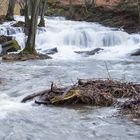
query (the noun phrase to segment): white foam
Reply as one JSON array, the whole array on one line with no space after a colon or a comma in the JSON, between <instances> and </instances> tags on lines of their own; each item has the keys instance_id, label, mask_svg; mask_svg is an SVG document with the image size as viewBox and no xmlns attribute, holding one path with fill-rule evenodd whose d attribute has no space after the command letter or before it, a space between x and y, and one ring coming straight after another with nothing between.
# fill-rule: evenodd
<instances>
[{"instance_id":1,"label":"white foam","mask_svg":"<svg viewBox=\"0 0 140 140\"><path fill-rule=\"evenodd\" d=\"M21 102L17 100L19 99L17 98L15 99L10 97L5 94L0 94L0 119L2 119L6 118L9 114L14 112L15 114L15 112L24 111L30 111L28 110L32 107L28 104L19 103Z\"/></svg>"},{"instance_id":2,"label":"white foam","mask_svg":"<svg viewBox=\"0 0 140 140\"><path fill-rule=\"evenodd\" d=\"M75 50L92 50L96 48L103 48L104 50L99 54L92 57L92 58L97 59L118 59L123 58L129 54L130 53L139 48L140 48L140 34L133 34L131 35L125 32L110 28L99 25L101 24L93 23L81 22L69 21L61 18L55 17L57 18L49 18L45 20L46 22L46 27L44 28L38 28L37 34L36 45L37 50L38 50L45 53L46 49L58 47L57 48L59 52L58 54L54 55L54 58L61 59L78 59L76 58L80 56L79 55L74 53ZM25 44L26 37L23 32L23 28L14 28L10 25L16 22L11 22L9 23L5 23L2 25L0 25L0 35L4 34L8 31L10 35L14 36L21 46L24 48ZM17 16L14 18L18 21L24 21L24 17Z\"/></svg>"}]
</instances>

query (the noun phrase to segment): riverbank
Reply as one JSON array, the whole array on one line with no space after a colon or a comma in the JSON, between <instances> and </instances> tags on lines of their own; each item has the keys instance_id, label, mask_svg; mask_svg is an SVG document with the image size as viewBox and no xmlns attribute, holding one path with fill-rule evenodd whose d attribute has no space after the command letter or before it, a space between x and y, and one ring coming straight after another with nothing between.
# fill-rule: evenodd
<instances>
[{"instance_id":1,"label":"riverbank","mask_svg":"<svg viewBox=\"0 0 140 140\"><path fill-rule=\"evenodd\" d=\"M138 22L138 16L135 11L131 11L126 9L120 8L122 9L117 8L101 7L93 7L90 5L86 7L82 5L79 4L73 5L73 12L70 12L69 9L69 5L65 5L58 2L54 3L48 2L48 6L46 11L46 15L49 16L64 16L68 19L79 21L96 22L97 22L106 26L114 27L123 29L127 32L129 33L133 33L140 32L140 26Z\"/></svg>"}]
</instances>

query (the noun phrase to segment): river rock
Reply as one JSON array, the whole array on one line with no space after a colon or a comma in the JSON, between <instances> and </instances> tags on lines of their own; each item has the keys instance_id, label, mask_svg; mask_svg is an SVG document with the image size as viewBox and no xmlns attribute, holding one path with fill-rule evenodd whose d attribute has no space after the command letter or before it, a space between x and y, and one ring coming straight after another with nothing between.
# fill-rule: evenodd
<instances>
[{"instance_id":1,"label":"river rock","mask_svg":"<svg viewBox=\"0 0 140 140\"><path fill-rule=\"evenodd\" d=\"M8 41L12 40L12 36L6 36L2 35L1 37L0 35L0 44L2 44Z\"/></svg>"},{"instance_id":2,"label":"river rock","mask_svg":"<svg viewBox=\"0 0 140 140\"><path fill-rule=\"evenodd\" d=\"M58 53L58 49L56 48L52 48L47 50L46 49L45 53L51 55L56 54L54 53Z\"/></svg>"},{"instance_id":3,"label":"river rock","mask_svg":"<svg viewBox=\"0 0 140 140\"><path fill-rule=\"evenodd\" d=\"M136 50L133 54L132 52L131 56L140 56L140 49Z\"/></svg>"},{"instance_id":4,"label":"river rock","mask_svg":"<svg viewBox=\"0 0 140 140\"><path fill-rule=\"evenodd\" d=\"M25 22L19 21L11 26L15 27L25 27Z\"/></svg>"},{"instance_id":5,"label":"river rock","mask_svg":"<svg viewBox=\"0 0 140 140\"><path fill-rule=\"evenodd\" d=\"M16 52L21 49L21 48L16 40L12 40L7 42L3 44L2 45L2 55L4 55L8 53L9 52Z\"/></svg>"},{"instance_id":6,"label":"river rock","mask_svg":"<svg viewBox=\"0 0 140 140\"><path fill-rule=\"evenodd\" d=\"M93 55L97 54L101 51L105 49L100 48L96 48L96 49L89 51L75 51L75 53L89 55Z\"/></svg>"}]
</instances>

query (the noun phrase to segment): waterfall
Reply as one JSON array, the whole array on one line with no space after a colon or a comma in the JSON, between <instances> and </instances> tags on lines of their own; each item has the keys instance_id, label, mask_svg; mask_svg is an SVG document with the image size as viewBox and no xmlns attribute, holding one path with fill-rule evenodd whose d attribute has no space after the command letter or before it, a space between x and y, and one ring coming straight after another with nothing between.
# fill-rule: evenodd
<instances>
[{"instance_id":1,"label":"waterfall","mask_svg":"<svg viewBox=\"0 0 140 140\"><path fill-rule=\"evenodd\" d=\"M124 56L129 53L140 47L140 34L129 34L123 31L116 29L102 26L102 25L96 23L80 22L70 21L63 19L65 18L60 18L56 17L58 18L46 18L46 27L44 28L38 28L37 32L36 47L38 51L45 52L46 49L57 47L57 48L60 54L61 52L61 57L70 55L74 55L75 57L74 51L77 50L92 50L96 48L103 48L104 50L101 55L105 57L105 53L108 56ZM12 36L18 41L22 48L24 48L25 44L25 42L27 38L24 33L24 29L19 27L12 27L11 24L14 24L9 22L2 25L0 25L0 35L7 35ZM23 22L23 17L16 16L16 20L22 20Z\"/></svg>"}]
</instances>

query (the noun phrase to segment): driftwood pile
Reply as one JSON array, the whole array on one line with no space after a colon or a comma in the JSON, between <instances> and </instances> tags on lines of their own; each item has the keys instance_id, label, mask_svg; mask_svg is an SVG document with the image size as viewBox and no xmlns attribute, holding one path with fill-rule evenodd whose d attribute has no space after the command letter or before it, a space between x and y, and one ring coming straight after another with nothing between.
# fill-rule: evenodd
<instances>
[{"instance_id":1,"label":"driftwood pile","mask_svg":"<svg viewBox=\"0 0 140 140\"><path fill-rule=\"evenodd\" d=\"M121 108L120 113L124 115L126 115L131 118L136 118L140 119L140 93L136 95L132 98L123 103L120 107Z\"/></svg>"},{"instance_id":2,"label":"driftwood pile","mask_svg":"<svg viewBox=\"0 0 140 140\"><path fill-rule=\"evenodd\" d=\"M26 97L22 100L22 102L26 102L34 99L36 104L55 105L62 105L81 104L91 105L100 106L110 106L115 104L116 102L117 104L117 98L123 98L128 97L126 98L131 98L139 94L140 92L140 86L139 84L127 83L122 83L118 81L106 80L82 80L84 79L80 80L74 85L69 87L61 88L59 88L55 86L52 84L50 89L43 91L39 93L35 93Z\"/></svg>"},{"instance_id":3,"label":"driftwood pile","mask_svg":"<svg viewBox=\"0 0 140 140\"><path fill-rule=\"evenodd\" d=\"M136 118L140 119L140 84L128 83L123 83L119 81L107 80L85 80L81 79L74 85L69 87L61 88L57 87L52 84L50 89L37 93L35 93L26 97L21 101L24 102L28 102L26 101L34 100L36 104L53 105L57 106L58 105L66 105L81 104L97 106L111 106L113 105L118 107L120 111L119 112L124 115L131 116L132 118ZM123 102L117 100L121 98L128 99Z\"/></svg>"}]
</instances>

